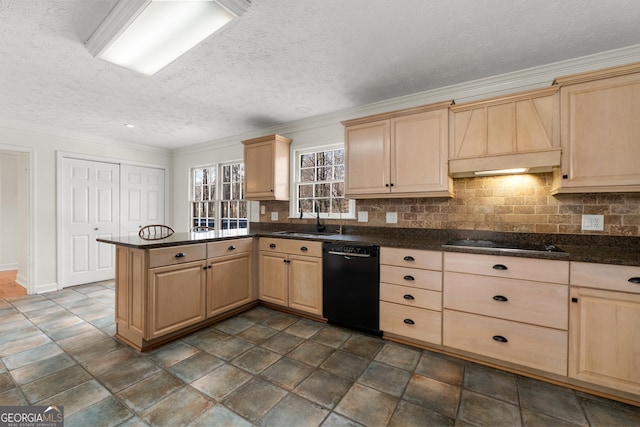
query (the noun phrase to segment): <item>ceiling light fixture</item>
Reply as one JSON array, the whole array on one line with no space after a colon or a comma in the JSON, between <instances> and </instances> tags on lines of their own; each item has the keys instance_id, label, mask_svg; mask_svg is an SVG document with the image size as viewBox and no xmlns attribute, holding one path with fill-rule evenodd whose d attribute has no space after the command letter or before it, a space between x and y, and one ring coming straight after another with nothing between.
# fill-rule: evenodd
<instances>
[{"instance_id":1,"label":"ceiling light fixture","mask_svg":"<svg viewBox=\"0 0 640 427\"><path fill-rule=\"evenodd\" d=\"M514 168L510 169L492 170L483 171L479 171L473 172L477 176L484 176L501 175L505 175L520 174L528 172L530 168Z\"/></svg>"},{"instance_id":2,"label":"ceiling light fixture","mask_svg":"<svg viewBox=\"0 0 640 427\"><path fill-rule=\"evenodd\" d=\"M250 0L121 0L114 7L86 43L86 47L93 56L147 75L153 75L229 22L246 11L250 4Z\"/></svg>"}]
</instances>

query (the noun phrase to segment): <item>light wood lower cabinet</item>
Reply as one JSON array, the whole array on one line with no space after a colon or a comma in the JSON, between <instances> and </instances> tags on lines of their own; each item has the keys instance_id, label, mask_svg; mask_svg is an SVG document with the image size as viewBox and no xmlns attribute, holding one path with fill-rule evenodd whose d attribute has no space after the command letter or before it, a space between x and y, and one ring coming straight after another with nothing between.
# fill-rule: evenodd
<instances>
[{"instance_id":1,"label":"light wood lower cabinet","mask_svg":"<svg viewBox=\"0 0 640 427\"><path fill-rule=\"evenodd\" d=\"M570 318L569 377L635 394L640 396L640 267L617 266L587 263L572 263Z\"/></svg>"},{"instance_id":2,"label":"light wood lower cabinet","mask_svg":"<svg viewBox=\"0 0 640 427\"><path fill-rule=\"evenodd\" d=\"M153 268L149 270L149 331L145 336L150 340L184 328L202 321L206 319L206 265L203 260L190 263Z\"/></svg>"},{"instance_id":3,"label":"light wood lower cabinet","mask_svg":"<svg viewBox=\"0 0 640 427\"><path fill-rule=\"evenodd\" d=\"M380 251L380 326L386 337L390 334L403 338L428 343L441 344L442 340L442 291L442 253L438 251L430 251L383 247Z\"/></svg>"},{"instance_id":4,"label":"light wood lower cabinet","mask_svg":"<svg viewBox=\"0 0 640 427\"><path fill-rule=\"evenodd\" d=\"M260 238L259 245L260 250L259 261L259 298L264 301L322 317L322 246L321 242L285 239Z\"/></svg>"}]
</instances>

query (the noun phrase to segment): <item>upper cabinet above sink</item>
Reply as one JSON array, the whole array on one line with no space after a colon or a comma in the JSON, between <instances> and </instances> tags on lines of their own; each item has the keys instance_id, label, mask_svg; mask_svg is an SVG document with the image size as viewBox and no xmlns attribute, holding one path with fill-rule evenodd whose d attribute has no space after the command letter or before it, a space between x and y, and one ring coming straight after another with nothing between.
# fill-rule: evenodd
<instances>
[{"instance_id":1,"label":"upper cabinet above sink","mask_svg":"<svg viewBox=\"0 0 640 427\"><path fill-rule=\"evenodd\" d=\"M476 172L481 172L520 168L527 168L531 172L550 172L553 167L559 166L561 157L559 119L559 89L555 87L531 91L451 106L450 109L449 151L449 173L454 177L474 176Z\"/></svg>"},{"instance_id":2,"label":"upper cabinet above sink","mask_svg":"<svg viewBox=\"0 0 640 427\"><path fill-rule=\"evenodd\" d=\"M289 200L290 147L291 139L276 134L242 141L244 148L245 178L245 200Z\"/></svg>"}]
</instances>

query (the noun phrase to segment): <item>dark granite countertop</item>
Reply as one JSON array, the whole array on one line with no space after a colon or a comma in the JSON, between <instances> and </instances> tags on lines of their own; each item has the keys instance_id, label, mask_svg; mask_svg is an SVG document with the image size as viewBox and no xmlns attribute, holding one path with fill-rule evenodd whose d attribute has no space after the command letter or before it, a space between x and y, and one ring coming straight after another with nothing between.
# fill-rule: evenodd
<instances>
[{"instance_id":1,"label":"dark granite countertop","mask_svg":"<svg viewBox=\"0 0 640 427\"><path fill-rule=\"evenodd\" d=\"M165 239L148 241L135 236L125 236L112 239L97 239L101 242L141 249L149 249L250 237L273 237L289 239L324 241L383 246L445 251L546 259L601 263L619 265L640 266L640 237L522 233L509 233L467 230L406 229L379 227L344 227L341 235L336 226L330 226L336 229L321 235L304 235L305 232L314 232L311 228L294 225L251 223L251 230L245 234L238 235L227 232L185 233L177 233ZM497 249L442 246L451 239L476 239L525 244L535 244L552 243L564 252L526 251L508 251ZM296 232L292 235L280 234L283 229Z\"/></svg>"}]
</instances>

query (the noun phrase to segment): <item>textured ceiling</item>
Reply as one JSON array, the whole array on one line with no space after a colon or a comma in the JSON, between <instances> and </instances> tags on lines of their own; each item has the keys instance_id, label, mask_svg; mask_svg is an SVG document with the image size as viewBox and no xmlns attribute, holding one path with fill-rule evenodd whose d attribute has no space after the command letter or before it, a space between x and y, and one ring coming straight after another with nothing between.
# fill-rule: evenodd
<instances>
[{"instance_id":1,"label":"textured ceiling","mask_svg":"<svg viewBox=\"0 0 640 427\"><path fill-rule=\"evenodd\" d=\"M117 0L0 0L0 121L60 129L157 147L176 148L257 130L317 115L453 84L632 45L640 44L640 0L253 0L249 11L154 76L148 77L93 58L83 45ZM304 115L295 111L299 106L312 110ZM125 128L124 123L135 123L135 129Z\"/></svg>"}]
</instances>

